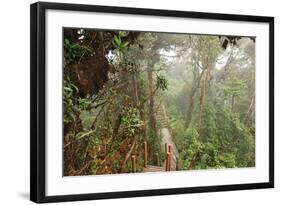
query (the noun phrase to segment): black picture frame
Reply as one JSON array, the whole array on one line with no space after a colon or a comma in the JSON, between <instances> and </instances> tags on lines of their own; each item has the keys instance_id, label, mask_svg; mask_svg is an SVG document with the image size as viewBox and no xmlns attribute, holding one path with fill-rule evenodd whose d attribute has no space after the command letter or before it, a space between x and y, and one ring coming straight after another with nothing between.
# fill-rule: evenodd
<instances>
[{"instance_id":1,"label":"black picture frame","mask_svg":"<svg viewBox=\"0 0 281 205\"><path fill-rule=\"evenodd\" d=\"M91 5L56 3L39 2L31 5L30 10L30 79L30 199L35 202L39 203L84 200L91 200L115 198L148 196L191 193L238 190L268 188L274 188L274 18L262 16L236 15L212 13L192 12L183 11L163 10L137 8L115 7ZM269 24L269 117L269 181L261 183L237 184L214 186L209 186L186 188L173 188L167 189L113 192L51 196L46 196L45 188L46 186L45 146L46 136L45 120L46 112L46 92L45 94L46 84L45 77L46 71L45 65L46 61L45 57L46 13L47 9L60 10L111 13L145 15L201 19L227 20L232 21L260 22Z\"/></svg>"}]
</instances>

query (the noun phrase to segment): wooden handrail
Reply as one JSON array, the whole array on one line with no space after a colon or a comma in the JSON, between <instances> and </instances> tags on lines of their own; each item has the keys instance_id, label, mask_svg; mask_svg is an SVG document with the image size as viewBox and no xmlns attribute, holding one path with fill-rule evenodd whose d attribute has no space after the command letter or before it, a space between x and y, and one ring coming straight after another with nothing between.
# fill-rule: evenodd
<instances>
[{"instance_id":1,"label":"wooden handrail","mask_svg":"<svg viewBox=\"0 0 281 205\"><path fill-rule=\"evenodd\" d=\"M134 172L135 174L136 170L136 156L134 155L131 156L132 166L132 172Z\"/></svg>"},{"instance_id":2,"label":"wooden handrail","mask_svg":"<svg viewBox=\"0 0 281 205\"><path fill-rule=\"evenodd\" d=\"M168 152L168 157L167 158L168 164L167 171L170 171L171 169L171 154L172 153Z\"/></svg>"},{"instance_id":3,"label":"wooden handrail","mask_svg":"<svg viewBox=\"0 0 281 205\"><path fill-rule=\"evenodd\" d=\"M166 142L165 144L166 158L166 171L171 171L171 165L172 151L172 146L167 144Z\"/></svg>"},{"instance_id":4,"label":"wooden handrail","mask_svg":"<svg viewBox=\"0 0 281 205\"><path fill-rule=\"evenodd\" d=\"M170 152L167 152L166 155L166 171L170 171Z\"/></svg>"},{"instance_id":5,"label":"wooden handrail","mask_svg":"<svg viewBox=\"0 0 281 205\"><path fill-rule=\"evenodd\" d=\"M172 155L172 146L170 144L168 147L168 153L169 151Z\"/></svg>"},{"instance_id":6,"label":"wooden handrail","mask_svg":"<svg viewBox=\"0 0 281 205\"><path fill-rule=\"evenodd\" d=\"M146 169L147 165L147 156L148 158L147 154L148 156L147 151L147 144L146 140L143 144L144 148L144 166Z\"/></svg>"}]
</instances>

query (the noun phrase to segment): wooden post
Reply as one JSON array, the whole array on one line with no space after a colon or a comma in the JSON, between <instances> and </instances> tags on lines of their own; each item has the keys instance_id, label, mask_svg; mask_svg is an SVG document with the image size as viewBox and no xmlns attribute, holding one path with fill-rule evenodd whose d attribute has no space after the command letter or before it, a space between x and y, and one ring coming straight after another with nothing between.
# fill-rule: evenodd
<instances>
[{"instance_id":1,"label":"wooden post","mask_svg":"<svg viewBox=\"0 0 281 205\"><path fill-rule=\"evenodd\" d=\"M166 155L166 171L170 171L170 152L167 152Z\"/></svg>"},{"instance_id":2,"label":"wooden post","mask_svg":"<svg viewBox=\"0 0 281 205\"><path fill-rule=\"evenodd\" d=\"M172 146L170 144L168 147L168 153L169 151L171 155L172 153Z\"/></svg>"},{"instance_id":3,"label":"wooden post","mask_svg":"<svg viewBox=\"0 0 281 205\"><path fill-rule=\"evenodd\" d=\"M131 156L132 166L132 172L134 172L135 174L136 170L136 156L134 155Z\"/></svg>"},{"instance_id":4,"label":"wooden post","mask_svg":"<svg viewBox=\"0 0 281 205\"><path fill-rule=\"evenodd\" d=\"M168 159L169 161L168 171L171 171L171 162L172 156L171 152L169 152L170 154Z\"/></svg>"},{"instance_id":5,"label":"wooden post","mask_svg":"<svg viewBox=\"0 0 281 205\"><path fill-rule=\"evenodd\" d=\"M168 147L169 154L170 152L169 161L169 171L171 171L171 166L173 154L172 151L172 147L170 144Z\"/></svg>"},{"instance_id":6,"label":"wooden post","mask_svg":"<svg viewBox=\"0 0 281 205\"><path fill-rule=\"evenodd\" d=\"M171 158L173 154L172 149L172 145L169 145L168 148L168 152L170 152Z\"/></svg>"},{"instance_id":7,"label":"wooden post","mask_svg":"<svg viewBox=\"0 0 281 205\"><path fill-rule=\"evenodd\" d=\"M146 169L147 165L147 143L145 140L144 145L144 166Z\"/></svg>"}]
</instances>

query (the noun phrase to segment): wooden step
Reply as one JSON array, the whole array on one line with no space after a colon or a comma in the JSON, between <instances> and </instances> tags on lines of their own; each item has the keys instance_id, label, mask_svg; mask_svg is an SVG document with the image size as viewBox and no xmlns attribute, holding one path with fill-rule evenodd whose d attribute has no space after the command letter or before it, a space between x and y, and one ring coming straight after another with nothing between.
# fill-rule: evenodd
<instances>
[{"instance_id":1,"label":"wooden step","mask_svg":"<svg viewBox=\"0 0 281 205\"><path fill-rule=\"evenodd\" d=\"M164 167L156 166L149 165L145 168L143 168L143 172L161 172L165 171L165 168Z\"/></svg>"}]
</instances>

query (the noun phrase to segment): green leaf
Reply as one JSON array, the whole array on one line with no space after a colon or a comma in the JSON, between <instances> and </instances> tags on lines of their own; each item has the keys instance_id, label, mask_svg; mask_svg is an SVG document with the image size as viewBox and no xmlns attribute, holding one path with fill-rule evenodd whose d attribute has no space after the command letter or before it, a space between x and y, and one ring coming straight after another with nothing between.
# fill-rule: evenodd
<instances>
[{"instance_id":1,"label":"green leaf","mask_svg":"<svg viewBox=\"0 0 281 205\"><path fill-rule=\"evenodd\" d=\"M71 43L69 41L66 37L65 39L65 44L68 45Z\"/></svg>"},{"instance_id":2,"label":"green leaf","mask_svg":"<svg viewBox=\"0 0 281 205\"><path fill-rule=\"evenodd\" d=\"M70 85L76 90L77 93L79 91L78 87L73 84Z\"/></svg>"},{"instance_id":3,"label":"green leaf","mask_svg":"<svg viewBox=\"0 0 281 205\"><path fill-rule=\"evenodd\" d=\"M118 45L116 44L114 40L113 39L112 43L114 47L118 49Z\"/></svg>"},{"instance_id":4,"label":"green leaf","mask_svg":"<svg viewBox=\"0 0 281 205\"><path fill-rule=\"evenodd\" d=\"M128 46L129 44L129 42L126 42L122 44L123 49L124 48Z\"/></svg>"},{"instance_id":5,"label":"green leaf","mask_svg":"<svg viewBox=\"0 0 281 205\"><path fill-rule=\"evenodd\" d=\"M118 35L118 38L115 34L114 39L115 44L116 42L117 47L120 47L121 43L122 43L120 38Z\"/></svg>"},{"instance_id":6,"label":"green leaf","mask_svg":"<svg viewBox=\"0 0 281 205\"><path fill-rule=\"evenodd\" d=\"M71 88L67 87L64 86L64 90L67 91L73 92L73 90Z\"/></svg>"}]
</instances>

